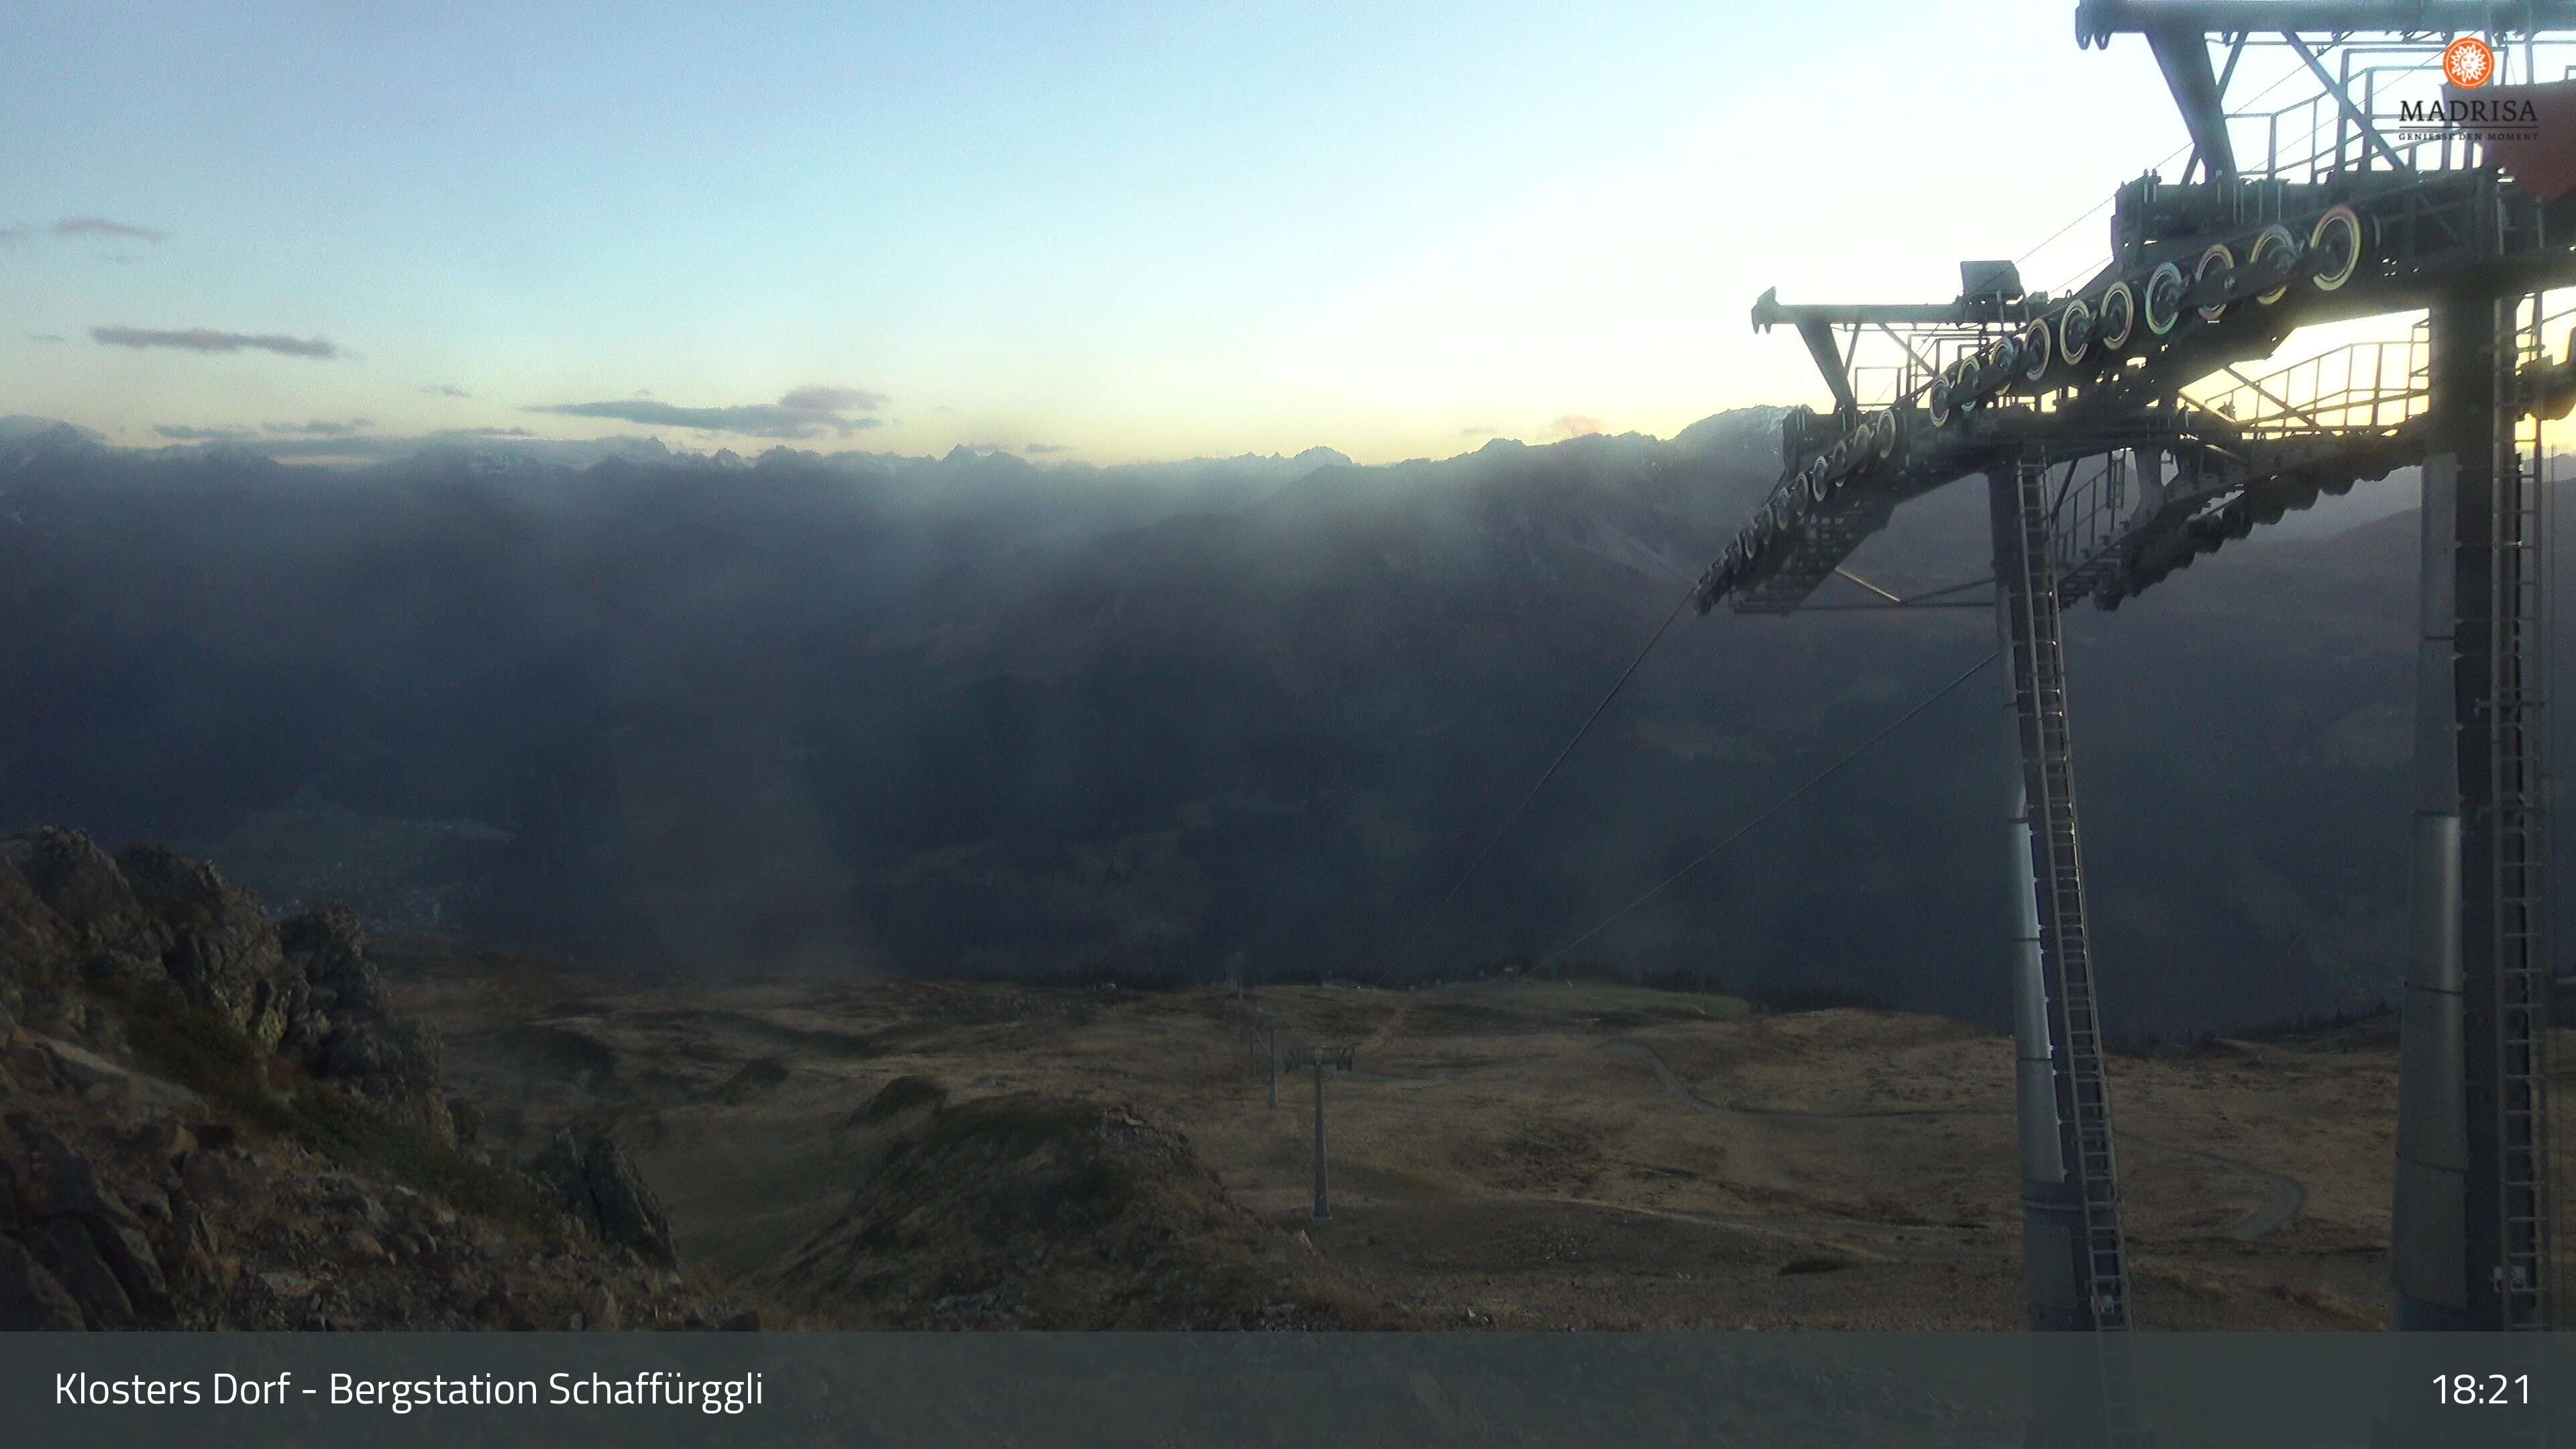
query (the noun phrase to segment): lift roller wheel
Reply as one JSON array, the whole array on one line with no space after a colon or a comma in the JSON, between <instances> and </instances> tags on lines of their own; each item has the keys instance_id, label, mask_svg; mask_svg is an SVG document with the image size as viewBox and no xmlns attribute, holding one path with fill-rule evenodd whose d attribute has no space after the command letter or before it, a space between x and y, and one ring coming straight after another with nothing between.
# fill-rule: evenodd
<instances>
[{"instance_id":1,"label":"lift roller wheel","mask_svg":"<svg viewBox=\"0 0 2576 1449\"><path fill-rule=\"evenodd\" d=\"M1895 455L1902 440L1902 426L1897 411L1892 408L1877 417L1870 426L1871 452L1875 459L1882 462L1889 460Z\"/></svg>"},{"instance_id":2,"label":"lift roller wheel","mask_svg":"<svg viewBox=\"0 0 2576 1449\"><path fill-rule=\"evenodd\" d=\"M2179 321L2182 298L2187 288L2179 264L2169 261L2156 268L2145 285L2141 308L2144 323L2151 334L2161 337L2171 333Z\"/></svg>"},{"instance_id":3,"label":"lift roller wheel","mask_svg":"<svg viewBox=\"0 0 2576 1449\"><path fill-rule=\"evenodd\" d=\"M2236 266L2234 254L2224 243L2212 245L2204 251L2193 270L2192 285L2195 290L2215 277L2223 288L2231 278ZM2214 323L2222 319L2229 305L2223 301L2216 304L2198 307L2198 314L2204 322Z\"/></svg>"},{"instance_id":4,"label":"lift roller wheel","mask_svg":"<svg viewBox=\"0 0 2576 1449\"><path fill-rule=\"evenodd\" d=\"M2019 344L2023 353L2022 376L2032 382L2038 382L2044 378L2054 357L2054 333L2044 320L2031 322L2020 335Z\"/></svg>"},{"instance_id":5,"label":"lift roller wheel","mask_svg":"<svg viewBox=\"0 0 2576 1449\"><path fill-rule=\"evenodd\" d=\"M1950 372L1946 372L1933 381L1927 390L1927 414L1934 428L1947 428L1955 415L1952 397L1953 387Z\"/></svg>"},{"instance_id":6,"label":"lift roller wheel","mask_svg":"<svg viewBox=\"0 0 2576 1449\"><path fill-rule=\"evenodd\" d=\"M2068 304L2059 317L2057 332L2057 350L2067 367L2072 369L2080 366L2087 356L2094 336L2095 322L2093 310L2081 298Z\"/></svg>"},{"instance_id":7,"label":"lift roller wheel","mask_svg":"<svg viewBox=\"0 0 2576 1449\"><path fill-rule=\"evenodd\" d=\"M1989 392L2008 382L2022 360L2022 345L2019 336L2009 334L1995 340L1986 350L1979 371L1979 393Z\"/></svg>"},{"instance_id":8,"label":"lift roller wheel","mask_svg":"<svg viewBox=\"0 0 2576 1449\"><path fill-rule=\"evenodd\" d=\"M2330 292L2340 289L2357 273L2368 244L2367 224L2351 206L2340 205L2326 211L2316 223L2310 237L2308 254L2319 269L2313 273L2312 280L2319 291Z\"/></svg>"},{"instance_id":9,"label":"lift roller wheel","mask_svg":"<svg viewBox=\"0 0 2576 1449\"><path fill-rule=\"evenodd\" d=\"M2098 320L2094 329L2095 337L2106 353L2116 353L2127 345L2135 329L2137 318L2136 294L2126 281L2115 283L2104 292L2098 307Z\"/></svg>"},{"instance_id":10,"label":"lift roller wheel","mask_svg":"<svg viewBox=\"0 0 2576 1449\"><path fill-rule=\"evenodd\" d=\"M2300 252L2298 238L2288 227L2276 224L2265 228L2257 237L2249 251L2246 264L2249 270L2259 274L2266 272L2269 267L2285 265L2294 267ZM2255 299L2262 306L2275 306L2287 293L2289 284L2285 281L2282 285L2257 295Z\"/></svg>"}]
</instances>

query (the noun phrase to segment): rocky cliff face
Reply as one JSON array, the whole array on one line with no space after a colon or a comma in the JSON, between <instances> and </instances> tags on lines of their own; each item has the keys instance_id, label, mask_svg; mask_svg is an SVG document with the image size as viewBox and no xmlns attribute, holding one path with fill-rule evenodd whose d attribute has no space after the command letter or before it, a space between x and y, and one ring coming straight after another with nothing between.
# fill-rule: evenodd
<instances>
[{"instance_id":1,"label":"rocky cliff face","mask_svg":"<svg viewBox=\"0 0 2576 1449\"><path fill-rule=\"evenodd\" d=\"M206 865L151 846L109 854L80 832L49 829L0 836L0 1329L756 1327L758 1312L683 1279L651 1191L601 1127L566 1135L560 1181L521 1172L476 1149L477 1105L443 1095L436 1037L397 1013L354 914L332 906L273 921L254 896Z\"/></svg>"},{"instance_id":2,"label":"rocky cliff face","mask_svg":"<svg viewBox=\"0 0 2576 1449\"><path fill-rule=\"evenodd\" d=\"M366 958L363 931L348 911L329 906L273 922L250 891L228 882L210 865L152 846L135 846L112 858L82 832L48 829L0 836L0 948L0 978L0 1026L26 1018L35 1029L81 1025L64 1019L87 987L118 993L169 993L220 1018L286 1067L346 1093L360 1106L404 1120L452 1144L455 1130L438 1092L437 1044L427 1032L394 1016L382 981Z\"/></svg>"}]
</instances>

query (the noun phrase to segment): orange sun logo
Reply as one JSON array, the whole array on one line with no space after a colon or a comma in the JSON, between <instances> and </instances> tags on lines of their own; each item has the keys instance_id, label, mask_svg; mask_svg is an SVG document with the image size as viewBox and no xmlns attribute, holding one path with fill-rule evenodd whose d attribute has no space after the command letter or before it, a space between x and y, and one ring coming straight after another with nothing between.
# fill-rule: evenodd
<instances>
[{"instance_id":1,"label":"orange sun logo","mask_svg":"<svg viewBox=\"0 0 2576 1449\"><path fill-rule=\"evenodd\" d=\"M2481 87L2493 77L2495 66L2494 53L2487 43L2475 37L2460 37L2447 47L2442 58L2443 74L2452 84L2464 90L2473 90Z\"/></svg>"}]
</instances>

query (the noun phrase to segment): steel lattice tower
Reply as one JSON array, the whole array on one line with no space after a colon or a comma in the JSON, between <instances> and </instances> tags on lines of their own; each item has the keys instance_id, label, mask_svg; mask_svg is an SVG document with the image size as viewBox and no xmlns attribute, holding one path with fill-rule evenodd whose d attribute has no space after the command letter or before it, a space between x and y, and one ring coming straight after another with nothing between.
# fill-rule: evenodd
<instances>
[{"instance_id":1,"label":"steel lattice tower","mask_svg":"<svg viewBox=\"0 0 2576 1449\"><path fill-rule=\"evenodd\" d=\"M2489 68L2439 94L2576 111L2576 80L2536 86L2539 46L2576 27L2576 4L2271 0L2084 0L2076 12L2079 44L2143 35L2185 120L2193 156L2176 182L2150 171L2117 191L2109 259L2061 295L2025 291L2011 263L1966 263L1954 302L1887 306L1754 306L1755 327L1796 326L1833 394L1830 413L1792 410L1783 427L1783 476L1768 501L1700 581L1699 605L1772 615L1797 610L1906 499L1972 476L1989 487L1995 619L2015 755L2006 815L2018 920L2012 957L2029 1320L2034 1329L2089 1333L2102 1370L2078 1386L2053 1376L2032 1420L2035 1444L2150 1442L2125 1344L2132 1317L2094 951L2086 908L2061 610L2088 596L2107 609L2285 512L2407 465L2423 467L2422 596L2414 775L2413 944L2404 988L2391 1319L2401 1329L2548 1328L2555 1266L2547 1141L2546 557L2539 421L2576 405L2576 356L2549 357L2550 289L2576 284L2576 139L2466 130L2449 121L2388 134L2389 104L2467 38ZM2240 370L2307 326L2418 312L2413 332L2317 354L2260 378ZM2292 57L2314 94L2273 111L2229 112L2228 88L2250 46ZM1891 366L1861 366L1863 340L1894 343ZM1928 602L1870 587L1893 608Z\"/></svg>"}]
</instances>

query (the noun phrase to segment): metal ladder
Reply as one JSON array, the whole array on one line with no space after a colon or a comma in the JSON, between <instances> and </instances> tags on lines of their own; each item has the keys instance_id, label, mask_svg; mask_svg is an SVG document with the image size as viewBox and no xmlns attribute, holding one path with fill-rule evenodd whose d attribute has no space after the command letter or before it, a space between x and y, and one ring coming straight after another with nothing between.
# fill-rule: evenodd
<instances>
[{"instance_id":1,"label":"metal ladder","mask_svg":"<svg viewBox=\"0 0 2576 1449\"><path fill-rule=\"evenodd\" d=\"M2503 1326L2510 1331L2549 1328L2551 1257L2547 1170L2547 1042L2550 969L2541 930L2546 890L2546 835L2541 752L2545 729L2541 627L2544 613L2539 488L2524 475L2519 458L2498 477L2491 665L2495 687L2491 760L2496 890L2494 905L2498 980L2499 1151Z\"/></svg>"},{"instance_id":2,"label":"metal ladder","mask_svg":"<svg viewBox=\"0 0 2576 1449\"><path fill-rule=\"evenodd\" d=\"M2496 995L2496 1126L2500 1260L2495 1269L2501 1328L2525 1336L2509 1370L2528 1374L2544 1403L2553 1398L2542 1336L2552 1325L2555 1271L2547 1112L2551 971L2545 932L2549 876L2545 754L2549 608L2543 480L2548 455L2537 423L2526 458L2513 421L2517 408L2500 409L2492 532L2487 665L2492 692L2489 745ZM2518 1447L2550 1442L2546 1413L2508 1420L2507 1442ZM2497 348L2500 362L2514 355L2508 343Z\"/></svg>"},{"instance_id":3,"label":"metal ladder","mask_svg":"<svg viewBox=\"0 0 2576 1449\"><path fill-rule=\"evenodd\" d=\"M2527 460L2510 421L2500 419L2492 552L2490 667L2493 692L2490 747L2497 994L2497 1128L2501 1259L2497 1287L2502 1328L2529 1336L2514 1368L2531 1375L2536 1392L2554 1400L2540 1335L2552 1327L2555 1267L2548 1133L2548 1038L2552 973L2545 930L2549 881L2546 759L2550 557L2546 548L2545 441L2536 423ZM2548 1416L2518 1416L2508 1433L2516 1446L2548 1443ZM2531 343L2538 344L2536 298Z\"/></svg>"},{"instance_id":4,"label":"metal ladder","mask_svg":"<svg viewBox=\"0 0 2576 1449\"><path fill-rule=\"evenodd\" d=\"M2054 565L2050 493L2045 468L2030 463L2014 469L2020 546L2005 566L2014 696L2032 832L2043 958L2048 971L2050 1022L2064 1157L2083 1207L2083 1270L2101 1369L2104 1429L2112 1449L2140 1449L2154 1442L2145 1422L2127 1330L2131 1327L2129 1285L2121 1227L2118 1179L2087 929L2066 695L2062 616Z\"/></svg>"}]
</instances>

